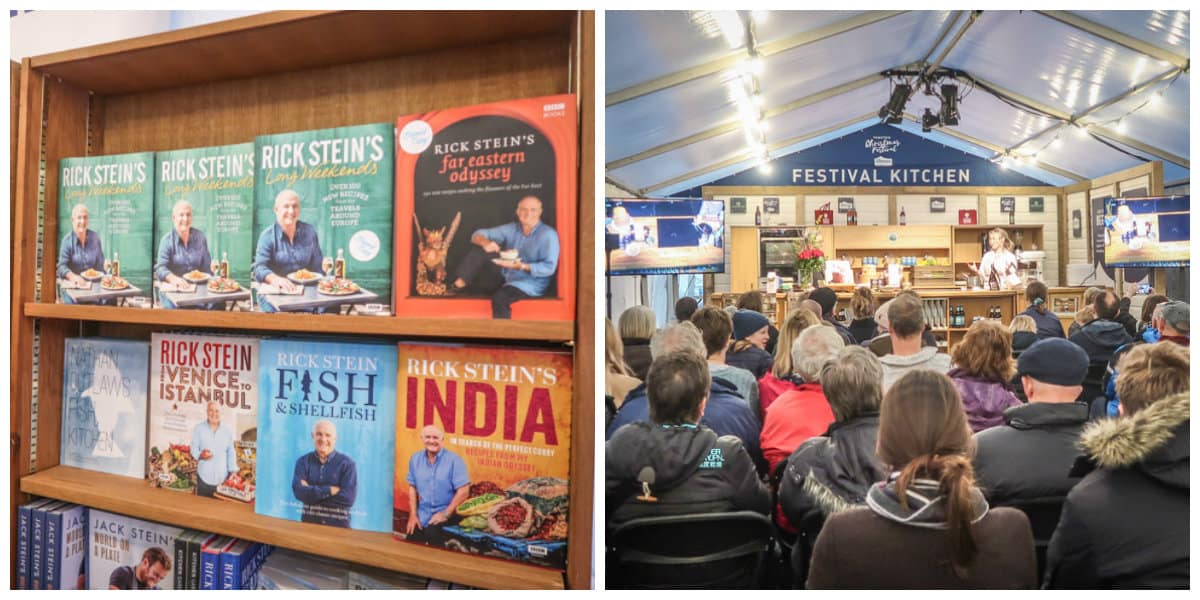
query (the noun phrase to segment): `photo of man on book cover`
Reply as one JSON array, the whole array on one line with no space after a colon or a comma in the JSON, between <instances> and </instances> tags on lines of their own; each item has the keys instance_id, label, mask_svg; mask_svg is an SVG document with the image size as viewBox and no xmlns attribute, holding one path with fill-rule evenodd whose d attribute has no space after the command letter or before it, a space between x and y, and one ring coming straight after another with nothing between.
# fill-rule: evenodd
<instances>
[{"instance_id":1,"label":"photo of man on book cover","mask_svg":"<svg viewBox=\"0 0 1200 600\"><path fill-rule=\"evenodd\" d=\"M406 116L398 119L396 211L397 283L397 315L550 320L572 318L574 302L577 119L574 95L565 95L509 101Z\"/></svg>"}]
</instances>

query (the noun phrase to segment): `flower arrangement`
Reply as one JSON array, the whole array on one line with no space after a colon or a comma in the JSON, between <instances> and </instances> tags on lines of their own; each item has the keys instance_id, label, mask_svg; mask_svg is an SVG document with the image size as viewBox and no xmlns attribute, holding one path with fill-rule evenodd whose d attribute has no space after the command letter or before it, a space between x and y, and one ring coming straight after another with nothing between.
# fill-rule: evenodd
<instances>
[{"instance_id":1,"label":"flower arrangement","mask_svg":"<svg viewBox=\"0 0 1200 600\"><path fill-rule=\"evenodd\" d=\"M797 282L798 286L807 287L813 280L815 274L824 274L825 266L825 256L819 246L823 238L816 229L811 229L805 233L803 238L795 242Z\"/></svg>"}]
</instances>

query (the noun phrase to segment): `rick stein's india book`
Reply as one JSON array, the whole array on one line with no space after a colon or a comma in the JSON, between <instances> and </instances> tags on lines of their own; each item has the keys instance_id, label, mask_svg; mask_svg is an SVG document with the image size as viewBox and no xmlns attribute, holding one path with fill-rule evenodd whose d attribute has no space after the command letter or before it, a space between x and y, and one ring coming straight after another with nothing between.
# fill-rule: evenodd
<instances>
[{"instance_id":1,"label":"rick stein's india book","mask_svg":"<svg viewBox=\"0 0 1200 600\"><path fill-rule=\"evenodd\" d=\"M578 121L575 95L562 95L514 100L403 116L397 119L396 186L396 311L397 315L511 319L572 320L575 300Z\"/></svg>"},{"instance_id":2,"label":"rick stein's india book","mask_svg":"<svg viewBox=\"0 0 1200 600\"><path fill-rule=\"evenodd\" d=\"M267 516L337 527L383 532L392 531L392 483L396 412L396 348L393 344L318 341L300 337L261 340L259 389L263 404L259 412L259 455L256 512Z\"/></svg>"},{"instance_id":3,"label":"rick stein's india book","mask_svg":"<svg viewBox=\"0 0 1200 600\"><path fill-rule=\"evenodd\" d=\"M250 310L252 306L250 270L254 247L254 143L160 152L156 154L154 261L152 274L156 291L154 307L167 309Z\"/></svg>"},{"instance_id":4,"label":"rick stein's india book","mask_svg":"<svg viewBox=\"0 0 1200 600\"><path fill-rule=\"evenodd\" d=\"M59 186L55 282L59 303L151 308L151 261L154 205L154 153L142 153L62 159L59 163Z\"/></svg>"},{"instance_id":5,"label":"rick stein's india book","mask_svg":"<svg viewBox=\"0 0 1200 600\"><path fill-rule=\"evenodd\" d=\"M394 490L394 536L405 541L564 569L567 537L570 418L573 376L571 353L545 350L436 344L400 343Z\"/></svg>"}]
</instances>

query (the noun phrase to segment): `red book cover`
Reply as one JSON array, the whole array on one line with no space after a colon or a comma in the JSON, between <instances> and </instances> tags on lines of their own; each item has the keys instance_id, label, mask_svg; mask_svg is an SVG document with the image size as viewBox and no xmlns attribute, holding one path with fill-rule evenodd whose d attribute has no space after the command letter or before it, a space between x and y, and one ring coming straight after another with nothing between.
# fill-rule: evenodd
<instances>
[{"instance_id":1,"label":"red book cover","mask_svg":"<svg viewBox=\"0 0 1200 600\"><path fill-rule=\"evenodd\" d=\"M575 304L578 119L576 95L558 95L449 109L400 117L397 121L395 221L396 272L395 304L397 316L493 319L572 320Z\"/></svg>"}]
</instances>

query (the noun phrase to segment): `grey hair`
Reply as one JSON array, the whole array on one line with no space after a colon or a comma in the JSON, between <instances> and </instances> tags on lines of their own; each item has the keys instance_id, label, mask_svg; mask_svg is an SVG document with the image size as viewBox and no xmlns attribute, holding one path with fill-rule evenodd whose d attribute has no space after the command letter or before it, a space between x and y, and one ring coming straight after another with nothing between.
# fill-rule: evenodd
<instances>
[{"instance_id":1,"label":"grey hair","mask_svg":"<svg viewBox=\"0 0 1200 600\"><path fill-rule=\"evenodd\" d=\"M892 300L889 300L881 304L875 311L874 318L880 328L886 331L889 323L888 316L888 310L891 304Z\"/></svg>"},{"instance_id":2,"label":"grey hair","mask_svg":"<svg viewBox=\"0 0 1200 600\"><path fill-rule=\"evenodd\" d=\"M181 199L174 204L172 208L172 216L174 216L175 212L179 210L181 207L186 205L190 209L194 209L194 208L191 202L185 199Z\"/></svg>"},{"instance_id":3,"label":"grey hair","mask_svg":"<svg viewBox=\"0 0 1200 600\"><path fill-rule=\"evenodd\" d=\"M671 352L682 351L692 353L707 361L708 354L699 329L692 323L688 321L671 323L652 337L650 343L650 351L652 360Z\"/></svg>"},{"instance_id":4,"label":"grey hair","mask_svg":"<svg viewBox=\"0 0 1200 600\"><path fill-rule=\"evenodd\" d=\"M624 338L651 338L655 333L656 318L652 309L644 305L637 305L627 308L620 316L618 322L619 333Z\"/></svg>"},{"instance_id":5,"label":"grey hair","mask_svg":"<svg viewBox=\"0 0 1200 600\"><path fill-rule=\"evenodd\" d=\"M878 412L883 398L882 388L883 370L879 360L871 351L859 346L846 346L841 349L834 360L827 362L821 371L822 388L837 422L842 422L872 412Z\"/></svg>"},{"instance_id":6,"label":"grey hair","mask_svg":"<svg viewBox=\"0 0 1200 600\"><path fill-rule=\"evenodd\" d=\"M318 427L322 424L326 424L330 426L333 430L334 435L336 435L336 425L331 421L327 419L323 419L314 423L312 431L313 434L316 434Z\"/></svg>"},{"instance_id":7,"label":"grey hair","mask_svg":"<svg viewBox=\"0 0 1200 600\"><path fill-rule=\"evenodd\" d=\"M284 189L279 192L275 198L274 203L274 209L278 209L281 202L284 198L291 197L295 197L299 202L300 198L298 193L293 190L289 189Z\"/></svg>"},{"instance_id":8,"label":"grey hair","mask_svg":"<svg viewBox=\"0 0 1200 600\"><path fill-rule=\"evenodd\" d=\"M806 328L793 343L792 348L793 366L795 371L808 382L820 382L821 370L827 361L835 359L841 349L845 347L844 341L835 329L827 324L813 327Z\"/></svg>"}]
</instances>

